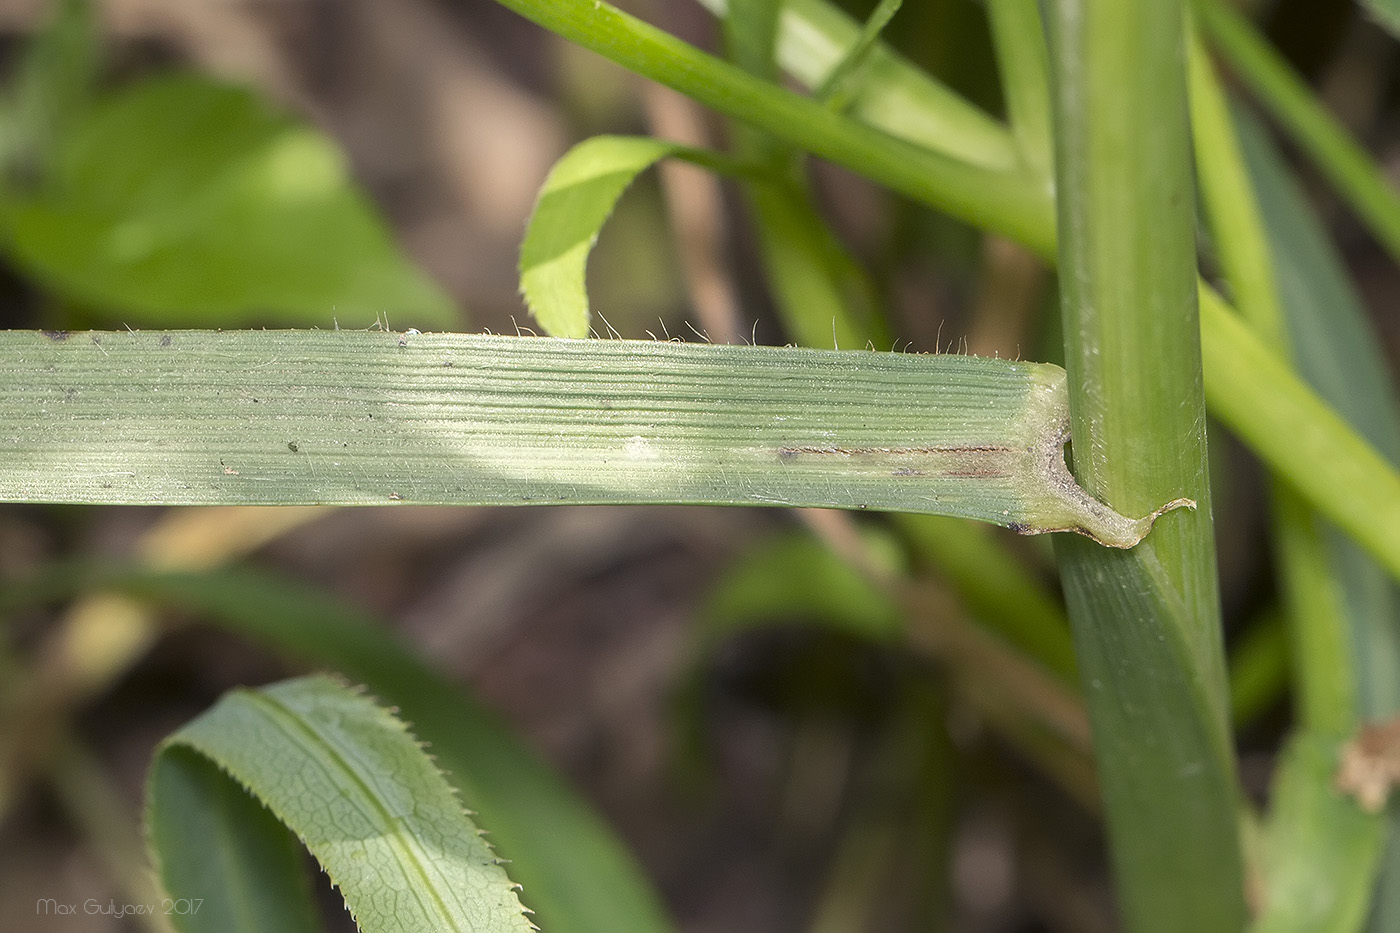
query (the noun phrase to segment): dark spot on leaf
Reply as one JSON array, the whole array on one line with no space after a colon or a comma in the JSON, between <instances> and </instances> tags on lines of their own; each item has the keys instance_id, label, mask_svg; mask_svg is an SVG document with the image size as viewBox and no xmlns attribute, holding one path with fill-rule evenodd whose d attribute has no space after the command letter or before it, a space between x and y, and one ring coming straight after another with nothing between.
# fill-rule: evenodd
<instances>
[{"instance_id":1,"label":"dark spot on leaf","mask_svg":"<svg viewBox=\"0 0 1400 933\"><path fill-rule=\"evenodd\" d=\"M293 453L299 452L299 446L297 442L293 441L294 442L288 442L287 446L289 450Z\"/></svg>"},{"instance_id":2,"label":"dark spot on leaf","mask_svg":"<svg viewBox=\"0 0 1400 933\"><path fill-rule=\"evenodd\" d=\"M51 341L60 342L67 340L71 336L71 332L67 330L44 330L40 332Z\"/></svg>"}]
</instances>

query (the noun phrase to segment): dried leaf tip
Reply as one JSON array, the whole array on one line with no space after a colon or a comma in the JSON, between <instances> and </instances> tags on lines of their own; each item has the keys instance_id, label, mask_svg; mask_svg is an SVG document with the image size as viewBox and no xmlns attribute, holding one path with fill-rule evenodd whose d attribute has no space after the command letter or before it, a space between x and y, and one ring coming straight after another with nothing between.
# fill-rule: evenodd
<instances>
[{"instance_id":1,"label":"dried leaf tip","mask_svg":"<svg viewBox=\"0 0 1400 933\"><path fill-rule=\"evenodd\" d=\"M1334 784L1338 791L1354 798L1362 810L1376 815L1384 809L1393 789L1400 781L1400 715L1381 721L1364 724L1357 734L1342 747Z\"/></svg>"}]
</instances>

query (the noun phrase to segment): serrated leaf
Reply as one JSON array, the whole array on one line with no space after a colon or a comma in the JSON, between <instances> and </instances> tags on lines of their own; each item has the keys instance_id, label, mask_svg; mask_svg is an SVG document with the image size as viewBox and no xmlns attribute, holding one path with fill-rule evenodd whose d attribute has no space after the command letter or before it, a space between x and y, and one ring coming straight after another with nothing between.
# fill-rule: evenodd
<instances>
[{"instance_id":1,"label":"serrated leaf","mask_svg":"<svg viewBox=\"0 0 1400 933\"><path fill-rule=\"evenodd\" d=\"M55 143L53 160L33 190L14 189L0 204L0 238L21 268L65 297L132 325L279 323L367 326L390 312L398 325L448 326L457 318L450 300L399 253L365 197L350 182L340 152L325 136L278 113L248 91L193 75L148 80L104 100Z\"/></svg>"},{"instance_id":2,"label":"serrated leaf","mask_svg":"<svg viewBox=\"0 0 1400 933\"><path fill-rule=\"evenodd\" d=\"M157 755L183 748L193 750L215 763L294 832L338 886L363 933L470 931L477 933L531 930L510 880L441 774L402 722L364 696L321 675L286 681L256 690L235 690L166 740ZM156 861L163 865L173 857L198 858L198 853L157 852ZM203 930L195 912L185 929Z\"/></svg>"},{"instance_id":3,"label":"serrated leaf","mask_svg":"<svg viewBox=\"0 0 1400 933\"><path fill-rule=\"evenodd\" d=\"M637 175L664 157L689 155L692 151L678 144L646 137L598 136L583 141L568 151L553 167L542 188L523 241L520 256L521 290L533 315L545 332L554 337L588 337L590 330L590 310L586 287L587 259L617 201Z\"/></svg>"},{"instance_id":4,"label":"serrated leaf","mask_svg":"<svg viewBox=\"0 0 1400 933\"><path fill-rule=\"evenodd\" d=\"M603 821L564 781L464 690L434 670L387 631L382 621L306 586L247 569L192 573L94 572L94 568L57 567L27 588L0 590L7 611L24 602L57 598L77 587L113 587L134 596L198 612L209 623L307 663L333 669L366 685L413 723L415 733L429 742L435 758L466 803L490 829L495 850L510 861L510 876L524 885L522 897L549 933L664 933L672 928L658 899L631 855Z\"/></svg>"}]
</instances>

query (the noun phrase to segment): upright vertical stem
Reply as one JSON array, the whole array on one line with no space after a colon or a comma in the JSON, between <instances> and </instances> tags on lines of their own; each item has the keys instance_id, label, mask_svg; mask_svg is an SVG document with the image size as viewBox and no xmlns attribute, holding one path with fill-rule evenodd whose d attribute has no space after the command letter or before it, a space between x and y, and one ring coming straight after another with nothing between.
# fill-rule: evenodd
<instances>
[{"instance_id":1,"label":"upright vertical stem","mask_svg":"<svg viewBox=\"0 0 1400 933\"><path fill-rule=\"evenodd\" d=\"M1131 931L1231 931L1245 922L1234 765L1228 734L1206 451L1196 291L1194 214L1181 2L1177 1L1057 0L1050 4L1062 295L1071 390L1075 472L1085 488L1120 510L1141 515L1180 495L1194 498L1200 508L1167 515L1140 546L1115 553L1064 535L1057 546L1092 723L1121 905Z\"/></svg>"}]
</instances>

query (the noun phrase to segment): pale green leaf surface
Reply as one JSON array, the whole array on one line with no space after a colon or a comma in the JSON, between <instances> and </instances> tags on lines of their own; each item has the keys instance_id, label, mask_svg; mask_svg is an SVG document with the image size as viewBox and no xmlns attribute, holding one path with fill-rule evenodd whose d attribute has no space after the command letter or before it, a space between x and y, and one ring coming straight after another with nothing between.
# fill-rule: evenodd
<instances>
[{"instance_id":1,"label":"pale green leaf surface","mask_svg":"<svg viewBox=\"0 0 1400 933\"><path fill-rule=\"evenodd\" d=\"M586 266L588 257L616 203L636 176L664 157L687 153L686 146L646 137L597 136L577 144L554 165L543 186L523 240L520 258L521 290L534 317L547 334L557 337L588 337L590 330L590 310L586 287Z\"/></svg>"},{"instance_id":2,"label":"pale green leaf surface","mask_svg":"<svg viewBox=\"0 0 1400 933\"><path fill-rule=\"evenodd\" d=\"M337 885L362 932L531 931L509 878L462 808L454 792L405 726L369 699L324 677L307 677L255 690L235 690L169 738L161 749L190 748L217 764L296 833Z\"/></svg>"},{"instance_id":3,"label":"pale green leaf surface","mask_svg":"<svg viewBox=\"0 0 1400 933\"><path fill-rule=\"evenodd\" d=\"M186 747L174 746L157 755L148 774L146 819L147 835L163 889L170 900L170 918L180 933L311 933L320 929L299 845L294 834L210 760Z\"/></svg>"},{"instance_id":4,"label":"pale green leaf surface","mask_svg":"<svg viewBox=\"0 0 1400 933\"><path fill-rule=\"evenodd\" d=\"M340 152L324 136L273 111L250 92L193 76L172 76L145 81L104 100L56 143L54 159L36 188L11 190L0 202L0 243L28 273L64 296L131 325L275 323L368 326L384 314L401 326L447 326L457 318L451 300L400 254L364 196L349 182Z\"/></svg>"},{"instance_id":5,"label":"pale green leaf surface","mask_svg":"<svg viewBox=\"0 0 1400 933\"><path fill-rule=\"evenodd\" d=\"M1145 535L1158 511L1136 519L1122 516L1082 493L1065 470L1062 447L1068 418L1063 371L1054 365L972 357L623 341L335 331L44 333L0 331L0 500L164 504L234 503L437 504L657 503L795 505L922 512L980 519L1031 533L1076 529L1114 547L1130 547Z\"/></svg>"}]
</instances>

